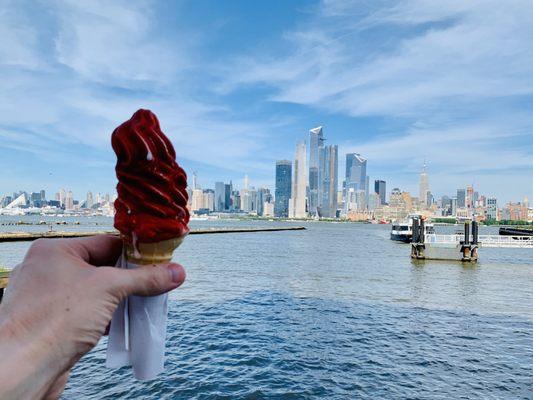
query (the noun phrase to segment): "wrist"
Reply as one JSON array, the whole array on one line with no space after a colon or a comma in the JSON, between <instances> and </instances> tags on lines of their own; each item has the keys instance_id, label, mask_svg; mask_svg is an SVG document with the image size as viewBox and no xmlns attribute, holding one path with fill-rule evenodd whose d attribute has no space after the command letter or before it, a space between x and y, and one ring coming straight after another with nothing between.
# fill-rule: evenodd
<instances>
[{"instance_id":1,"label":"wrist","mask_svg":"<svg viewBox=\"0 0 533 400\"><path fill-rule=\"evenodd\" d=\"M66 368L54 352L58 351L53 340L47 339L48 333L44 331L31 335L25 334L13 321L0 321L0 353L2 357L0 363L0 398L5 399L34 398L42 397L54 381Z\"/></svg>"}]
</instances>

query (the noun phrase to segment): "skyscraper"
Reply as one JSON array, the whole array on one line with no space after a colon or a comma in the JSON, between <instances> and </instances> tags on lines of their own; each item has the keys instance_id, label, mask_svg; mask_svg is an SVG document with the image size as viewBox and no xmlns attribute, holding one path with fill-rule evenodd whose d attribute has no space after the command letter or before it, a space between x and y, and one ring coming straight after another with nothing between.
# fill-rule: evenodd
<instances>
[{"instance_id":1,"label":"skyscraper","mask_svg":"<svg viewBox=\"0 0 533 400\"><path fill-rule=\"evenodd\" d=\"M421 173L420 172L419 193L419 200L422 206L425 207L429 206L428 201L429 184L427 171L426 170L426 163L424 162Z\"/></svg>"},{"instance_id":2,"label":"skyscraper","mask_svg":"<svg viewBox=\"0 0 533 400\"><path fill-rule=\"evenodd\" d=\"M224 182L215 182L214 199L214 210L217 211L224 211L226 208L225 200L226 200L225 190L225 186Z\"/></svg>"},{"instance_id":3,"label":"skyscraper","mask_svg":"<svg viewBox=\"0 0 533 400\"><path fill-rule=\"evenodd\" d=\"M309 133L309 211L311 215L316 215L318 207L320 207L323 177L323 155L324 147L323 143L324 141L322 127L320 126L310 130Z\"/></svg>"},{"instance_id":4,"label":"skyscraper","mask_svg":"<svg viewBox=\"0 0 533 400\"><path fill-rule=\"evenodd\" d=\"M321 216L332 218L336 217L337 207L338 173L338 145L333 145L324 147L324 175L322 195L320 210Z\"/></svg>"},{"instance_id":5,"label":"skyscraper","mask_svg":"<svg viewBox=\"0 0 533 400\"><path fill-rule=\"evenodd\" d=\"M348 153L346 156L346 163L345 192L345 198L351 197L349 201L345 201L345 212L349 212L347 207L353 207L355 204L356 210L362 210L366 209L368 193L367 186L368 178L366 173L367 159L356 153ZM357 200L354 204L354 195ZM351 193L350 197L347 193Z\"/></svg>"},{"instance_id":6,"label":"skyscraper","mask_svg":"<svg viewBox=\"0 0 533 400\"><path fill-rule=\"evenodd\" d=\"M457 208L464 208L466 204L466 194L465 189L457 189Z\"/></svg>"},{"instance_id":7,"label":"skyscraper","mask_svg":"<svg viewBox=\"0 0 533 400\"><path fill-rule=\"evenodd\" d=\"M68 191L66 194L65 201L65 210L73 210L74 208L74 202L73 195L72 191Z\"/></svg>"},{"instance_id":8,"label":"skyscraper","mask_svg":"<svg viewBox=\"0 0 533 400\"><path fill-rule=\"evenodd\" d=\"M366 173L367 159L363 157L357 153L347 153L346 156L346 188L353 188L357 191L358 190L366 190Z\"/></svg>"},{"instance_id":9,"label":"skyscraper","mask_svg":"<svg viewBox=\"0 0 533 400\"><path fill-rule=\"evenodd\" d=\"M379 196L381 206L382 205L386 204L386 182L382 180L375 180L374 188L375 194L376 192Z\"/></svg>"},{"instance_id":10,"label":"skyscraper","mask_svg":"<svg viewBox=\"0 0 533 400\"><path fill-rule=\"evenodd\" d=\"M304 218L307 216L306 207L307 182L306 153L306 145L305 141L299 141L296 146L293 176L293 183L291 200L289 204L289 217L296 218Z\"/></svg>"},{"instance_id":11,"label":"skyscraper","mask_svg":"<svg viewBox=\"0 0 533 400\"><path fill-rule=\"evenodd\" d=\"M85 206L87 209L91 209L93 207L94 203L94 201L92 192L88 191L90 192L87 192Z\"/></svg>"},{"instance_id":12,"label":"skyscraper","mask_svg":"<svg viewBox=\"0 0 533 400\"><path fill-rule=\"evenodd\" d=\"M225 189L224 193L225 197L225 201L224 203L225 207L224 210L231 210L233 206L232 203L231 199L231 195L233 191L232 183L231 180L229 184L225 184Z\"/></svg>"},{"instance_id":13,"label":"skyscraper","mask_svg":"<svg viewBox=\"0 0 533 400\"><path fill-rule=\"evenodd\" d=\"M275 193L275 198L274 215L277 217L288 217L289 205L289 201L291 197L292 183L292 163L288 160L281 160L276 162L276 170Z\"/></svg>"}]
</instances>

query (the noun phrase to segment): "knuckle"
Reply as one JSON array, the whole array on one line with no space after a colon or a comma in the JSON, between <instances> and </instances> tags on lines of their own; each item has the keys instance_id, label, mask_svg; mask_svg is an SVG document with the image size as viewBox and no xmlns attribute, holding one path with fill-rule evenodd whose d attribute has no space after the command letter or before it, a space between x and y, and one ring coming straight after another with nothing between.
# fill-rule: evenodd
<instances>
[{"instance_id":1,"label":"knuckle","mask_svg":"<svg viewBox=\"0 0 533 400\"><path fill-rule=\"evenodd\" d=\"M48 248L48 242L47 240L43 238L39 238L32 243L29 249L29 253L33 254L36 253L40 252Z\"/></svg>"},{"instance_id":2,"label":"knuckle","mask_svg":"<svg viewBox=\"0 0 533 400\"><path fill-rule=\"evenodd\" d=\"M164 275L160 269L161 267L157 266L159 267L146 267L148 268L152 268L151 272L150 270L149 286L151 289L156 290L164 288L166 285L166 280L164 279Z\"/></svg>"}]
</instances>

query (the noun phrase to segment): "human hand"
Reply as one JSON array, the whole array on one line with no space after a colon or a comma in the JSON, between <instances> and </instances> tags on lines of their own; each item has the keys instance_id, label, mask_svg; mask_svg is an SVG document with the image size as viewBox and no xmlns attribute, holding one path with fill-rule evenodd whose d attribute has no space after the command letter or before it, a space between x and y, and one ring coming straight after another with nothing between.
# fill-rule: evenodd
<instances>
[{"instance_id":1,"label":"human hand","mask_svg":"<svg viewBox=\"0 0 533 400\"><path fill-rule=\"evenodd\" d=\"M71 368L83 355L93 348L104 333L119 302L130 294L150 296L161 294L181 286L185 279L185 272L182 266L172 263L167 265L149 266L128 270L111 267L121 255L122 241L110 234L76 239L39 239L30 247L23 262L14 269L5 295L0 306L0 399L58 398L64 388Z\"/></svg>"}]
</instances>

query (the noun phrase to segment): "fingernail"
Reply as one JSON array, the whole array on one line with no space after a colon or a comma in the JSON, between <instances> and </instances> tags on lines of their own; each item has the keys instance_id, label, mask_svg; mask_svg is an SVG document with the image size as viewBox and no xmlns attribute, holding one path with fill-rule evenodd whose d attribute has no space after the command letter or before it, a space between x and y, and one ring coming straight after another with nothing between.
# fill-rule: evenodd
<instances>
[{"instance_id":1,"label":"fingernail","mask_svg":"<svg viewBox=\"0 0 533 400\"><path fill-rule=\"evenodd\" d=\"M182 267L175 264L169 264L168 267L171 273L171 278L174 283L177 283L181 285L184 281L185 279L185 275L184 270Z\"/></svg>"}]
</instances>

